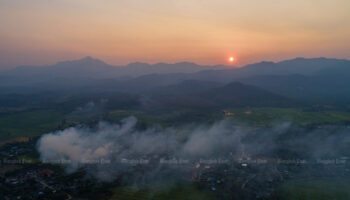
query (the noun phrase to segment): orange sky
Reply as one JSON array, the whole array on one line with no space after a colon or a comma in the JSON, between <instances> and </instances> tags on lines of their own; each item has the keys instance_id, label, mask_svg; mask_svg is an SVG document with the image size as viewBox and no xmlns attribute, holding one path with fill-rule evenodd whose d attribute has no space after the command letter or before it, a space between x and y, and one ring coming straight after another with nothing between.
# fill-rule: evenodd
<instances>
[{"instance_id":1,"label":"orange sky","mask_svg":"<svg viewBox=\"0 0 350 200\"><path fill-rule=\"evenodd\" d=\"M51 64L61 60L69 60L79 58L88 55L102 59L111 64L125 64L137 61L153 63L158 62L172 62L188 61L204 64L228 64L228 58L233 55L236 59L236 66L263 60L271 60L275 61L295 57L323 57L350 58L350 1L346 0L206 0L56 0L45 1L40 0L0 0L0 69L24 64L29 65Z\"/></svg>"}]
</instances>

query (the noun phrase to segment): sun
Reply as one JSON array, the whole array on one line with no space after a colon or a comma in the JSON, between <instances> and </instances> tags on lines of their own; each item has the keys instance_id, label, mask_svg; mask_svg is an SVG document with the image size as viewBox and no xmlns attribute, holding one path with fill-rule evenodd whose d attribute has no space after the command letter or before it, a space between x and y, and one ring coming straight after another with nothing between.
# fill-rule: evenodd
<instances>
[{"instance_id":1,"label":"sun","mask_svg":"<svg viewBox=\"0 0 350 200\"><path fill-rule=\"evenodd\" d=\"M233 57L229 57L229 62L231 62L231 63L235 61L235 58Z\"/></svg>"}]
</instances>

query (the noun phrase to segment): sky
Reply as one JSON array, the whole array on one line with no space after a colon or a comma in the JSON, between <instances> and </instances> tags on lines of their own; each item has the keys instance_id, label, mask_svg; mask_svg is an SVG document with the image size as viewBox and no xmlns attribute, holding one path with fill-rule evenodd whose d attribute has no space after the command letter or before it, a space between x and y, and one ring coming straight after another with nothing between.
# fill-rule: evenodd
<instances>
[{"instance_id":1,"label":"sky","mask_svg":"<svg viewBox=\"0 0 350 200\"><path fill-rule=\"evenodd\" d=\"M350 59L350 0L187 0L44 0L0 0L0 70L20 65L39 65L52 64L58 61L76 59L87 56L95 57L114 65L122 65L137 61L150 63L165 62L171 63L185 61L211 65L218 64L227 64L230 56L236 57L233 64L237 66L264 60L275 61L297 57L326 57Z\"/></svg>"}]
</instances>

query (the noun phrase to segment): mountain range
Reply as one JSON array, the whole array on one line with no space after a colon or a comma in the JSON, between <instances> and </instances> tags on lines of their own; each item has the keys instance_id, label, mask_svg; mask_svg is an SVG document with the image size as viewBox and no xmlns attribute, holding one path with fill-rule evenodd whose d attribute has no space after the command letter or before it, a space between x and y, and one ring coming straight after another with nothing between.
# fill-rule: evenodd
<instances>
[{"instance_id":1,"label":"mountain range","mask_svg":"<svg viewBox=\"0 0 350 200\"><path fill-rule=\"evenodd\" d=\"M152 65L144 63L133 63L126 66L115 66L109 65L100 60L88 57L79 60L62 62L49 66L22 66L0 73L0 94L27 93L51 91L100 92L111 91L150 96L158 99L162 97L163 102L170 102L169 98L174 96L179 100L180 98L195 101L204 98L208 104L216 105L233 104L237 105L241 102L249 102L249 99L262 99L267 100L259 102L273 102L277 99L283 104L292 100L329 104L347 104L350 100L350 60L319 58L299 58L277 62L263 62L247 65L239 68L224 66L201 66L193 63L185 62L172 64L160 63ZM258 105L258 102L245 104Z\"/></svg>"}]
</instances>

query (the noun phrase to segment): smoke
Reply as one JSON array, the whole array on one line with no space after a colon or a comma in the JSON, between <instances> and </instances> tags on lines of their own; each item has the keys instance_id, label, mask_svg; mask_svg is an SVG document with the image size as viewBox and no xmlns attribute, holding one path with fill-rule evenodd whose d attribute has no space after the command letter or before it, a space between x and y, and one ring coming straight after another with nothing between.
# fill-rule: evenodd
<instances>
[{"instance_id":1,"label":"smoke","mask_svg":"<svg viewBox=\"0 0 350 200\"><path fill-rule=\"evenodd\" d=\"M125 172L124 165L128 170L129 166L124 164L140 164L140 158L149 160L149 158L157 158L170 161L175 158L182 158L187 159L191 158L208 157L224 153L239 147L240 141L240 131L231 129L228 123L224 122L219 122L209 126L187 126L176 128L160 129L162 128L151 128L141 131L136 129L137 118L133 117L129 117L121 121L121 124L111 124L104 122L100 122L95 128L81 127L81 126L69 128L44 135L38 140L37 148L40 153L42 160L46 162L59 162L64 164L68 171L73 171L83 166L89 166L96 163L95 167L112 167L118 170L113 172L119 175L118 171ZM107 162L105 164L101 163L103 161Z\"/></svg>"},{"instance_id":2,"label":"smoke","mask_svg":"<svg viewBox=\"0 0 350 200\"><path fill-rule=\"evenodd\" d=\"M210 125L192 125L169 128L161 128L157 127L141 130L136 129L137 120L135 117L129 117L122 120L120 124L110 124L106 122L101 122L94 128L79 126L43 135L38 142L37 147L42 161L63 164L69 173L83 167L97 178L106 181L113 180L127 174L129 180L141 182L146 182L150 180L174 177L179 178L181 173L185 173L186 168L194 166L198 160L215 158L232 159L239 159L242 155L257 156L277 156L283 153L282 157L291 155L303 157L329 155L336 155L349 145L350 138L347 134L349 129L343 128L339 130L326 131L322 129L310 130L292 126L288 123L282 123L270 128L257 128L233 125L226 121L220 121ZM341 145L339 140L343 141Z\"/></svg>"},{"instance_id":3,"label":"smoke","mask_svg":"<svg viewBox=\"0 0 350 200\"><path fill-rule=\"evenodd\" d=\"M100 99L99 101L95 102L96 101L91 101L82 106L81 106L77 108L73 111L73 114L79 114L94 113L98 113L103 112L103 111L105 107L108 102L108 99Z\"/></svg>"}]
</instances>

